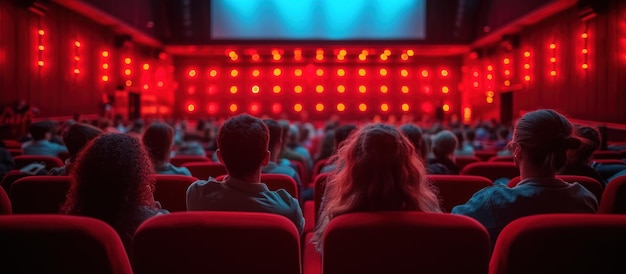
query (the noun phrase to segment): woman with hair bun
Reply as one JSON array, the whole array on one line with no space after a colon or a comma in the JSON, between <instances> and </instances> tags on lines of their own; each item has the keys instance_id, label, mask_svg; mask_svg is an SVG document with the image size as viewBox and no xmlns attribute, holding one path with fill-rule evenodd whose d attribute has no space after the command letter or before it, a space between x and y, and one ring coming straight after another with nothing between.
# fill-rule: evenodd
<instances>
[{"instance_id":1,"label":"woman with hair bun","mask_svg":"<svg viewBox=\"0 0 626 274\"><path fill-rule=\"evenodd\" d=\"M576 182L569 183L556 178L556 173L567 163L567 150L579 148L580 140L572 136L572 125L564 116L552 110L541 109L526 114L518 121L514 130L513 139L507 146L512 153L514 160L520 171L521 181L513 188L498 185L480 190L476 193L465 204L454 207L451 213L466 215L475 219L482 223L489 231L493 247L500 232L510 222L521 217L538 214L553 213L596 213L598 205L595 195Z\"/></svg>"}]
</instances>

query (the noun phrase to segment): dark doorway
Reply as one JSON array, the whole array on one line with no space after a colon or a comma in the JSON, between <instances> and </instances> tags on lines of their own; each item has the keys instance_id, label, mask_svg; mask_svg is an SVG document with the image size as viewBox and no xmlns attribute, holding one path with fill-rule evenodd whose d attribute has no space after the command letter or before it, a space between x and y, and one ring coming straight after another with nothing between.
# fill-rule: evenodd
<instances>
[{"instance_id":1,"label":"dark doorway","mask_svg":"<svg viewBox=\"0 0 626 274\"><path fill-rule=\"evenodd\" d=\"M129 92L128 95L128 116L129 120L134 120L140 118L141 115L140 110L140 95L139 93Z\"/></svg>"},{"instance_id":2,"label":"dark doorway","mask_svg":"<svg viewBox=\"0 0 626 274\"><path fill-rule=\"evenodd\" d=\"M500 93L500 122L507 125L511 124L511 123L513 119L513 92L503 92L505 93Z\"/></svg>"}]
</instances>

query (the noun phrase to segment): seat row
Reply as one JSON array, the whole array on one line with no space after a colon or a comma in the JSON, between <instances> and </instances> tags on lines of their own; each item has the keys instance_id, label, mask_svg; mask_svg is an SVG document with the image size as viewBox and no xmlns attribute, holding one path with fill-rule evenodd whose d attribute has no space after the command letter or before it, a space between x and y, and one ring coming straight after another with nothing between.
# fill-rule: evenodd
<instances>
[{"instance_id":1,"label":"seat row","mask_svg":"<svg viewBox=\"0 0 626 274\"><path fill-rule=\"evenodd\" d=\"M154 217L143 223L136 231L131 254L127 254L118 235L108 224L94 218L62 215L14 215L0 216L0 273L114 273L118 274L201 273L311 273L340 274L361 273L464 273L470 274L557 273L626 273L626 215L592 214L549 214L524 217L514 221L505 227L499 237L492 254L489 247L489 235L484 227L471 218L459 215L417 212L348 213L333 219L322 237L321 254L312 244L302 241L294 224L283 216L265 213L235 212L180 212ZM311 238L309 233L304 241Z\"/></svg>"}]
</instances>

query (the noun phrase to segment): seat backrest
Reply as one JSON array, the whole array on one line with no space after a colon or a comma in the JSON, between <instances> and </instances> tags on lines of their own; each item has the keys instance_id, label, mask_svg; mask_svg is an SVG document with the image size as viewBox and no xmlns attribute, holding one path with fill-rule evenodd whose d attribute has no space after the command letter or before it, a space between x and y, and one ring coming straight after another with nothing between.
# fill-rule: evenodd
<instances>
[{"instance_id":1,"label":"seat backrest","mask_svg":"<svg viewBox=\"0 0 626 274\"><path fill-rule=\"evenodd\" d=\"M504 227L496 242L489 269L489 274L544 273L626 273L626 232L626 216L622 215L596 214L543 214L524 217L515 220Z\"/></svg>"},{"instance_id":2,"label":"seat backrest","mask_svg":"<svg viewBox=\"0 0 626 274\"><path fill-rule=\"evenodd\" d=\"M592 157L594 159L621 159L620 154L618 151L608 150L597 150L593 152Z\"/></svg>"},{"instance_id":3,"label":"seat backrest","mask_svg":"<svg viewBox=\"0 0 626 274\"><path fill-rule=\"evenodd\" d=\"M12 148L16 148L21 149L22 144L16 140L9 139L5 139L1 141L4 143L5 147L9 149Z\"/></svg>"},{"instance_id":4,"label":"seat backrest","mask_svg":"<svg viewBox=\"0 0 626 274\"><path fill-rule=\"evenodd\" d=\"M297 172L301 182L308 182L308 173L304 164L302 161L294 160L290 160L290 165L294 167L295 167L295 171Z\"/></svg>"},{"instance_id":5,"label":"seat backrest","mask_svg":"<svg viewBox=\"0 0 626 274\"><path fill-rule=\"evenodd\" d=\"M325 193L326 187L326 183L330 173L326 172L318 174L313 180L314 186L314 198L315 218L315 222L317 223L319 216L322 200Z\"/></svg>"},{"instance_id":6,"label":"seat backrest","mask_svg":"<svg viewBox=\"0 0 626 274\"><path fill-rule=\"evenodd\" d=\"M317 160L314 165L312 172L312 180L319 174L320 174L322 168L326 165L327 161L327 159L320 159L322 160Z\"/></svg>"},{"instance_id":7,"label":"seat backrest","mask_svg":"<svg viewBox=\"0 0 626 274\"><path fill-rule=\"evenodd\" d=\"M556 178L571 183L576 182L580 184L595 195L599 203L602 198L604 189L602 183L593 178L585 176L573 175L556 175ZM506 185L511 188L516 186L521 180L520 176L516 176L510 180Z\"/></svg>"},{"instance_id":8,"label":"seat backrest","mask_svg":"<svg viewBox=\"0 0 626 274\"><path fill-rule=\"evenodd\" d=\"M299 199L299 195L296 180L290 176L283 174L261 174L260 181L266 184L269 190L275 191L281 189L283 189L289 193L293 198Z\"/></svg>"},{"instance_id":9,"label":"seat backrest","mask_svg":"<svg viewBox=\"0 0 626 274\"><path fill-rule=\"evenodd\" d=\"M189 170L193 177L195 177L201 180L205 180L211 177L217 177L221 175L227 174L227 172L224 164L215 162L205 161L207 162L189 162L183 164L180 166L185 167Z\"/></svg>"},{"instance_id":10,"label":"seat backrest","mask_svg":"<svg viewBox=\"0 0 626 274\"><path fill-rule=\"evenodd\" d=\"M22 149L20 148L8 148L7 151L12 155L10 156L14 157L22 155Z\"/></svg>"},{"instance_id":11,"label":"seat backrest","mask_svg":"<svg viewBox=\"0 0 626 274\"><path fill-rule=\"evenodd\" d=\"M5 190L3 190L5 189L0 187L0 215L8 215L12 214L12 207L11 202Z\"/></svg>"},{"instance_id":12,"label":"seat backrest","mask_svg":"<svg viewBox=\"0 0 626 274\"><path fill-rule=\"evenodd\" d=\"M497 155L490 158L489 161L496 162L512 162L514 161L514 157L512 156L497 156Z\"/></svg>"},{"instance_id":13,"label":"seat backrest","mask_svg":"<svg viewBox=\"0 0 626 274\"><path fill-rule=\"evenodd\" d=\"M38 155L20 155L13 157L16 165L16 169L20 169L34 162L42 163L41 162L45 163L47 171L55 167L60 167L64 165L63 161L58 157Z\"/></svg>"},{"instance_id":14,"label":"seat backrest","mask_svg":"<svg viewBox=\"0 0 626 274\"><path fill-rule=\"evenodd\" d=\"M482 161L481 159L475 156L456 156L455 158L455 162L460 171L461 170L466 166L471 163L479 162Z\"/></svg>"},{"instance_id":15,"label":"seat backrest","mask_svg":"<svg viewBox=\"0 0 626 274\"><path fill-rule=\"evenodd\" d=\"M475 150L474 152L475 156L479 158L483 161L487 161L492 157L497 155L497 151L493 150Z\"/></svg>"},{"instance_id":16,"label":"seat backrest","mask_svg":"<svg viewBox=\"0 0 626 274\"><path fill-rule=\"evenodd\" d=\"M493 181L499 178L506 178L510 179L520 175L518 167L512 162L491 162L487 161L485 162L480 162L469 164L465 168L461 170L461 175L469 175L482 176L487 178Z\"/></svg>"},{"instance_id":17,"label":"seat backrest","mask_svg":"<svg viewBox=\"0 0 626 274\"><path fill-rule=\"evenodd\" d=\"M486 187L493 186L493 182L487 178L481 176L463 175L432 175L430 174L426 176L432 184L438 189L439 193L441 209L445 212L450 212L454 206L465 203L476 192Z\"/></svg>"},{"instance_id":18,"label":"seat backrest","mask_svg":"<svg viewBox=\"0 0 626 274\"><path fill-rule=\"evenodd\" d=\"M195 162L210 162L211 160L212 159L203 156L193 155L177 155L171 158L170 159L170 163L175 166L179 167L186 163Z\"/></svg>"},{"instance_id":19,"label":"seat backrest","mask_svg":"<svg viewBox=\"0 0 626 274\"><path fill-rule=\"evenodd\" d=\"M600 202L598 213L626 214L626 175L622 175L613 179L609 182L604 190L602 199Z\"/></svg>"},{"instance_id":20,"label":"seat backrest","mask_svg":"<svg viewBox=\"0 0 626 274\"><path fill-rule=\"evenodd\" d=\"M13 213L18 214L24 213L35 214L39 214L50 213L54 214L59 213L62 205L65 202L67 193L70 188L72 180L70 176L28 176L19 179L12 184L9 195L12 203Z\"/></svg>"},{"instance_id":21,"label":"seat backrest","mask_svg":"<svg viewBox=\"0 0 626 274\"><path fill-rule=\"evenodd\" d=\"M191 274L202 273L301 273L299 234L294 224L288 219L280 215L267 213L197 211L199 212L180 212L156 216L147 220L136 231L133 244L134 274L183 273Z\"/></svg>"},{"instance_id":22,"label":"seat backrest","mask_svg":"<svg viewBox=\"0 0 626 274\"><path fill-rule=\"evenodd\" d=\"M404 212L385 212L351 213L338 216L330 221L322 237L322 266L324 274L348 273L487 273L489 258L489 235L485 228L475 220L462 215L406 211Z\"/></svg>"},{"instance_id":23,"label":"seat backrest","mask_svg":"<svg viewBox=\"0 0 626 274\"><path fill-rule=\"evenodd\" d=\"M594 162L605 165L626 165L626 161L619 159L595 159Z\"/></svg>"},{"instance_id":24,"label":"seat backrest","mask_svg":"<svg viewBox=\"0 0 626 274\"><path fill-rule=\"evenodd\" d=\"M86 273L119 274L131 274L132 270L126 252L118 235L108 224L94 218L74 216L44 214L46 215L33 214L35 215L8 215L0 216L0 273L53 273L82 274Z\"/></svg>"},{"instance_id":25,"label":"seat backrest","mask_svg":"<svg viewBox=\"0 0 626 274\"><path fill-rule=\"evenodd\" d=\"M2 179L2 180L0 184L7 194L10 193L10 189L12 184L19 179L23 177L29 176L31 176L25 173L24 173L19 170L10 170Z\"/></svg>"},{"instance_id":26,"label":"seat backrest","mask_svg":"<svg viewBox=\"0 0 626 274\"><path fill-rule=\"evenodd\" d=\"M155 184L154 199L160 203L162 208L171 212L186 211L186 193L189 185L198 180L196 177L181 175L175 175L155 174Z\"/></svg>"}]
</instances>

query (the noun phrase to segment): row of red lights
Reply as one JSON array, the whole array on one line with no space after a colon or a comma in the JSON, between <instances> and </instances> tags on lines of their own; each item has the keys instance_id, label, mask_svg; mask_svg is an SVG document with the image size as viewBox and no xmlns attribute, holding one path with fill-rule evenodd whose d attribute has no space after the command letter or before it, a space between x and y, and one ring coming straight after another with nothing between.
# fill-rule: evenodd
<instances>
[{"instance_id":1,"label":"row of red lights","mask_svg":"<svg viewBox=\"0 0 626 274\"><path fill-rule=\"evenodd\" d=\"M274 61L280 61L284 59L284 50L280 49L271 49L271 59ZM410 57L414 57L415 51L413 50L410 49L401 51L400 56L401 61L408 61ZM371 54L368 49L363 49L358 51L357 59L360 61L366 61ZM392 53L390 49L386 49L376 57L382 61L387 61L391 57ZM345 49L339 49L336 54L337 61L345 61L349 52ZM226 50L226 56L232 61L236 61L240 60L239 54L234 50ZM249 52L250 60L254 62L261 62L261 56L255 49ZM323 61L325 57L325 50L320 48L321 49L316 49L314 59L317 61ZM296 61L303 61L303 54L301 49L297 48L293 52L293 59Z\"/></svg>"},{"instance_id":2,"label":"row of red lights","mask_svg":"<svg viewBox=\"0 0 626 274\"><path fill-rule=\"evenodd\" d=\"M283 75L283 69L279 68L272 69L272 74L277 77ZM389 75L389 70L385 68L381 68L377 71L379 75L384 77ZM194 78L198 76L198 73L196 69L191 69L186 73L190 78ZM297 68L293 70L293 76L299 77L303 76L303 69ZM219 76L218 70L212 68L207 75L212 78ZM369 74L365 68L359 68L357 71L359 76L363 77ZM346 76L346 69L340 68L336 70L337 76L342 77ZM231 77L238 77L240 73L238 69L230 69L229 73ZM315 75L321 77L325 75L325 70L321 68L315 69ZM403 77L409 77L409 69L401 69L399 74ZM258 69L253 69L251 72L252 77L258 77L261 75L261 71ZM423 69L420 73L421 77L427 78L430 74L429 70ZM443 77L448 77L450 72L446 69L441 69L439 74Z\"/></svg>"},{"instance_id":3,"label":"row of red lights","mask_svg":"<svg viewBox=\"0 0 626 274\"><path fill-rule=\"evenodd\" d=\"M251 85L250 90L253 94L257 94L261 92L262 88L258 85ZM345 85L337 85L335 88L336 91L341 94L346 93L347 90ZM293 88L293 93L300 94L304 92L303 86L299 85L295 85ZM283 91L283 87L279 85L274 85L271 89L273 93L278 94ZM322 85L315 85L315 92L321 94L326 90L326 86ZM359 85L357 89L359 93L363 94L367 93L368 86L364 85ZM208 95L213 95L217 93L217 90L216 86L212 85L208 87ZM388 93L390 90L387 85L382 85L378 87L379 91L384 94ZM231 94L235 94L239 92L239 87L235 85L229 87L229 91ZM401 93L408 94L410 91L409 86L403 85L400 89ZM448 86L444 85L440 89L443 94L448 94L451 90ZM196 90L195 86L190 86L187 90L187 94L191 95L195 94ZM427 94L431 92L431 88L428 86L423 87L423 92Z\"/></svg>"},{"instance_id":4,"label":"row of red lights","mask_svg":"<svg viewBox=\"0 0 626 274\"><path fill-rule=\"evenodd\" d=\"M215 103L209 103L207 106L207 112L210 114L214 114L218 112L219 104ZM248 107L250 111L255 114L261 111L261 104L257 103L251 103ZM283 105L279 103L274 103L271 107L273 113L280 113L283 109ZM389 103L383 103L378 106L380 111L384 112L388 112L392 109ZM346 104L342 103L337 103L335 106L336 111L343 112L348 110ZM326 110L326 106L322 103L318 103L314 105L316 112L322 112ZM300 112L304 110L304 105L301 103L297 103L292 106L293 111ZM196 105L193 103L188 103L185 109L189 112L196 112ZM228 106L229 112L237 112L239 109L239 105L233 103ZM406 103L401 103L400 108L403 112L407 112L411 109L410 104ZM360 103L357 107L360 112L364 112L368 110L368 105L365 103ZM446 103L442 107L445 112L450 111L450 105ZM471 109L469 109L470 115L471 117Z\"/></svg>"}]
</instances>

